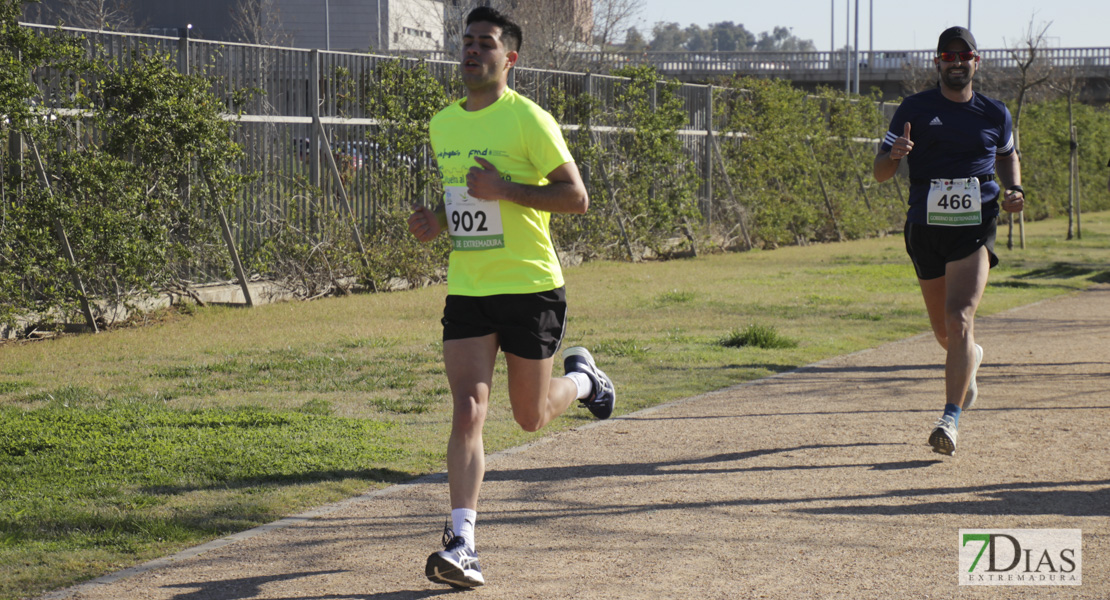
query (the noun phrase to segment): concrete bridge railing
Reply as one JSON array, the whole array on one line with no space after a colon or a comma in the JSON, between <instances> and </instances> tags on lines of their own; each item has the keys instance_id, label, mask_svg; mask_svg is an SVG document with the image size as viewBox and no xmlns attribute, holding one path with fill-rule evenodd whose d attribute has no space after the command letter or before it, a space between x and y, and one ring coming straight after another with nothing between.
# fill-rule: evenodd
<instances>
[{"instance_id":1,"label":"concrete bridge railing","mask_svg":"<svg viewBox=\"0 0 1110 600\"><path fill-rule=\"evenodd\" d=\"M578 65L601 65L612 68L628 65L650 64L665 74L727 74L732 73L769 75L779 73L817 75L822 72L843 72L854 57L846 51L828 52L657 52L574 52L572 62ZM1110 47L1096 48L1043 48L1038 50L1037 59L1046 61L1055 68L1077 68L1082 76L1110 76ZM879 51L861 51L858 56L860 68L876 73L886 72L891 73L911 68L931 68L935 52L928 50L883 50ZM983 60L994 68L1017 68L1019 61L1028 60L1024 50L996 49L979 50ZM437 60L453 61L456 56L443 51L396 51L401 54Z\"/></svg>"},{"instance_id":2,"label":"concrete bridge railing","mask_svg":"<svg viewBox=\"0 0 1110 600\"><path fill-rule=\"evenodd\" d=\"M595 64L620 65L652 64L661 72L748 73L769 74L779 72L843 71L854 57L845 51L835 52L703 52L579 53L579 58L584 62ZM1110 48L1048 48L1038 50L1038 60L1044 59L1055 68L1075 67L1086 74L1099 71L1110 76ZM874 71L895 71L911 68L931 68L934 52L926 50L882 50L859 52L860 68ZM987 49L979 51L984 62L998 68L1017 68L1019 61L1028 60L1025 52L1005 49Z\"/></svg>"}]
</instances>

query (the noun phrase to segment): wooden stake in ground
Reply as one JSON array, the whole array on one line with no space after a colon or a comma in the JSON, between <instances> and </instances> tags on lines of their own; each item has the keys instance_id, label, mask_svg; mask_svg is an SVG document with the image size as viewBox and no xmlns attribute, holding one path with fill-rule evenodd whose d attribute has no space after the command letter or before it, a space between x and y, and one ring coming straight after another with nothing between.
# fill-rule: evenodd
<instances>
[{"instance_id":1,"label":"wooden stake in ground","mask_svg":"<svg viewBox=\"0 0 1110 600\"><path fill-rule=\"evenodd\" d=\"M622 212L618 203L617 197L605 167L603 158L600 158L596 163L606 190L608 192L613 215L618 225L623 243L630 260L637 263L637 260L626 231ZM592 142L597 143L597 139L594 133L591 131L590 136Z\"/></svg>"},{"instance_id":2,"label":"wooden stake in ground","mask_svg":"<svg viewBox=\"0 0 1110 600\"><path fill-rule=\"evenodd\" d=\"M1071 178L1073 182L1074 192L1075 221L1076 239L1082 239L1081 234L1081 189L1079 171L1079 163L1077 133L1077 128L1073 125L1070 129L1071 143L1071 159L1072 163Z\"/></svg>"},{"instance_id":3,"label":"wooden stake in ground","mask_svg":"<svg viewBox=\"0 0 1110 600\"><path fill-rule=\"evenodd\" d=\"M747 230L744 215L744 211L743 207L739 202L727 171L726 165L724 161L722 153L715 137L711 137L713 153L715 155L724 180L728 189L729 196L732 203L737 209L738 219L744 241L746 250L752 250L752 242Z\"/></svg>"},{"instance_id":4,"label":"wooden stake in ground","mask_svg":"<svg viewBox=\"0 0 1110 600\"><path fill-rule=\"evenodd\" d=\"M55 232L58 238L64 255L71 268L71 274L74 284L78 291L80 305L88 327L94 333L98 333L99 329L94 318L84 285L79 273L77 263L62 222L55 217L54 222ZM49 195L53 195L51 186L35 142L28 133L29 145L33 155L38 176L42 184Z\"/></svg>"},{"instance_id":5,"label":"wooden stake in ground","mask_svg":"<svg viewBox=\"0 0 1110 600\"><path fill-rule=\"evenodd\" d=\"M360 259L364 267L369 268L366 250L361 235L357 219L350 204L329 140L323 127L322 122L318 117L313 117L314 123L322 142L322 147L327 158L329 166L338 187L340 201L351 222L353 238L359 250Z\"/></svg>"},{"instance_id":6,"label":"wooden stake in ground","mask_svg":"<svg viewBox=\"0 0 1110 600\"><path fill-rule=\"evenodd\" d=\"M832 222L835 231L837 235L838 241L844 241L844 237L837 219L835 213L831 200L826 188L820 169L820 164L817 160L816 156L811 144L807 142L806 145L814 161L815 171L829 217Z\"/></svg>"},{"instance_id":7,"label":"wooden stake in ground","mask_svg":"<svg viewBox=\"0 0 1110 600\"><path fill-rule=\"evenodd\" d=\"M232 233L224 210L206 169L201 167L202 175L216 208L222 234L226 245L247 306L254 307L245 271L242 265Z\"/></svg>"}]
</instances>

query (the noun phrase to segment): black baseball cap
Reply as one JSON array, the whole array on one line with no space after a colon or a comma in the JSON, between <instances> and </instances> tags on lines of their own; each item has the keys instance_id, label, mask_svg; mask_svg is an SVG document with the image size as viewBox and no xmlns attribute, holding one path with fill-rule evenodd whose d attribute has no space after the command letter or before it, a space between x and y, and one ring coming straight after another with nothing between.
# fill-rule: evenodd
<instances>
[{"instance_id":1,"label":"black baseball cap","mask_svg":"<svg viewBox=\"0 0 1110 600\"><path fill-rule=\"evenodd\" d=\"M977 50L977 45L974 37L968 29L960 26L953 26L943 32L939 38L937 52L943 52L948 44L954 40L959 40L963 41L968 45L969 49L973 51Z\"/></svg>"}]
</instances>

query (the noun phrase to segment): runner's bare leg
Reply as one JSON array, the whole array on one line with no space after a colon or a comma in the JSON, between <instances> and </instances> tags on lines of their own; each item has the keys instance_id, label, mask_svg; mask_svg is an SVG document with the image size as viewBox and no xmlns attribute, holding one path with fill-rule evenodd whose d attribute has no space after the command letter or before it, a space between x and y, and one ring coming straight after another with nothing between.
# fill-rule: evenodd
<instances>
[{"instance_id":1,"label":"runner's bare leg","mask_svg":"<svg viewBox=\"0 0 1110 600\"><path fill-rule=\"evenodd\" d=\"M935 337L940 345L947 350L946 367L946 402L962 407L975 359L974 340L974 316L985 289L989 270L989 255L986 247L981 247L976 253L946 265L946 276L936 279L919 281Z\"/></svg>"},{"instance_id":2,"label":"runner's bare leg","mask_svg":"<svg viewBox=\"0 0 1110 600\"><path fill-rule=\"evenodd\" d=\"M444 363L453 399L453 412L451 436L448 443L447 458L451 507L477 510L477 501L484 474L484 450L482 431L487 414L491 386L499 341L494 333L483 337L449 340L444 342Z\"/></svg>"},{"instance_id":3,"label":"runner's bare leg","mask_svg":"<svg viewBox=\"0 0 1110 600\"><path fill-rule=\"evenodd\" d=\"M974 337L974 317L986 287L989 271L989 255L986 247L980 247L978 251L969 256L946 265L947 294L945 308L948 345L946 365L946 392L947 402L962 407L970 380L976 356Z\"/></svg>"},{"instance_id":4,"label":"runner's bare leg","mask_svg":"<svg viewBox=\"0 0 1110 600\"><path fill-rule=\"evenodd\" d=\"M505 352L508 375L508 381L510 400L515 420L526 431L537 431L559 416L576 400L577 388L571 380L565 377L552 378L554 357L538 360L524 358Z\"/></svg>"}]
</instances>

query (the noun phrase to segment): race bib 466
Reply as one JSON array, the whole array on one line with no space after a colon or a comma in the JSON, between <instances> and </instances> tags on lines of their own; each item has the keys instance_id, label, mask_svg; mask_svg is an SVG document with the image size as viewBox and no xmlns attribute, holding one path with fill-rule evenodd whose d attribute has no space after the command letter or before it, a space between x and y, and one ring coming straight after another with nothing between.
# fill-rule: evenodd
<instances>
[{"instance_id":1,"label":"race bib 466","mask_svg":"<svg viewBox=\"0 0 1110 600\"><path fill-rule=\"evenodd\" d=\"M982 224L981 193L978 178L968 178L964 179L931 179L927 202L927 223L931 225L954 226L966 226Z\"/></svg>"}]
</instances>

